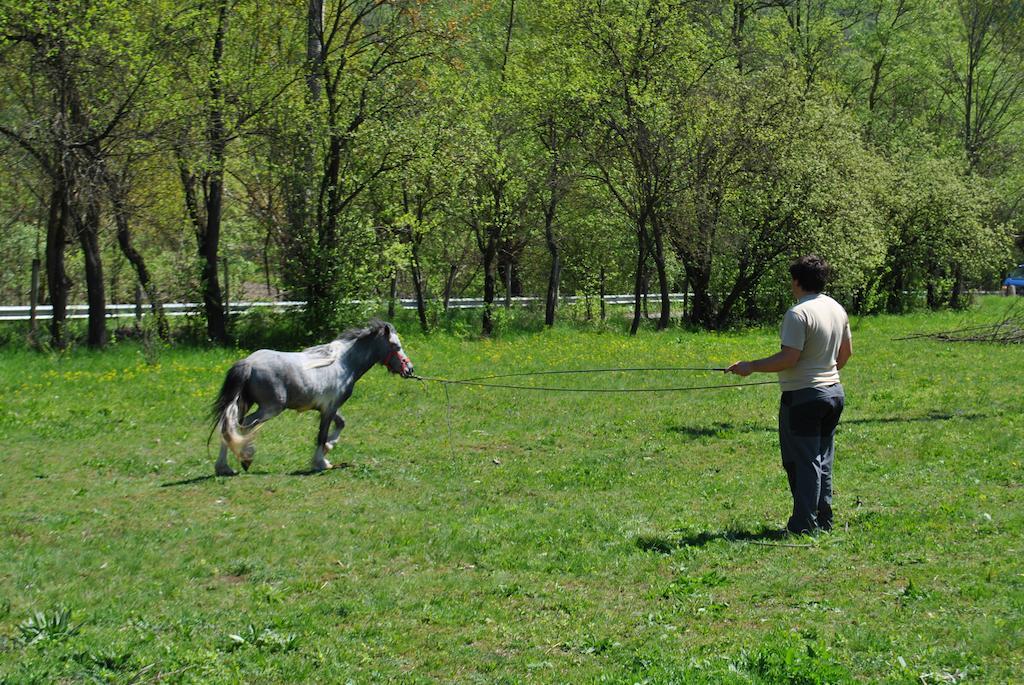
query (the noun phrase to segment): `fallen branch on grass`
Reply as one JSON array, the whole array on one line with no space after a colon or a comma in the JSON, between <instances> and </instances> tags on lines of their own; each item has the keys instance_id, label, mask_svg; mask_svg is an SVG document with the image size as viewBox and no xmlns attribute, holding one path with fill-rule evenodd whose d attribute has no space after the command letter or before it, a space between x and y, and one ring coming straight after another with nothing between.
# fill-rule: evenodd
<instances>
[{"instance_id":1,"label":"fallen branch on grass","mask_svg":"<svg viewBox=\"0 0 1024 685\"><path fill-rule=\"evenodd\" d=\"M1002 344L1017 344L1024 343L1024 314L1015 312L1017 308L1017 301L1015 301L1000 320L994 323L971 326L944 331L925 333L917 333L895 339L898 340L932 339L947 342L982 342Z\"/></svg>"}]
</instances>

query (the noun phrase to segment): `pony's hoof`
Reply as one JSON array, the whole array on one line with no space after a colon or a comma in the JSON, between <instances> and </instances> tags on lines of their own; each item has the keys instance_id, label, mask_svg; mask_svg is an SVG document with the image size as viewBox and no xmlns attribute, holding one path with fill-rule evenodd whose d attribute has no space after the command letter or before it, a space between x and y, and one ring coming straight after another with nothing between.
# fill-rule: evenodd
<instances>
[{"instance_id":1,"label":"pony's hoof","mask_svg":"<svg viewBox=\"0 0 1024 685\"><path fill-rule=\"evenodd\" d=\"M252 461L251 459L249 460L240 460L240 463L243 469L247 472L251 465Z\"/></svg>"},{"instance_id":2,"label":"pony's hoof","mask_svg":"<svg viewBox=\"0 0 1024 685\"><path fill-rule=\"evenodd\" d=\"M237 472L232 469L228 468L229 469L215 469L215 475L223 477L230 477L238 475Z\"/></svg>"},{"instance_id":3,"label":"pony's hoof","mask_svg":"<svg viewBox=\"0 0 1024 685\"><path fill-rule=\"evenodd\" d=\"M334 469L333 465L328 461L325 460L323 463L316 463L312 464L312 470L319 472Z\"/></svg>"}]
</instances>

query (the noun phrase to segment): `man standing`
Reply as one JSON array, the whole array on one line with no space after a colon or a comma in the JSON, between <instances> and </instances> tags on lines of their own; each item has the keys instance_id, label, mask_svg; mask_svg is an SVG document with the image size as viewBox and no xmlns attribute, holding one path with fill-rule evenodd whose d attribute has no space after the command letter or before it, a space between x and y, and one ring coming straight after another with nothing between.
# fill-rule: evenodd
<instances>
[{"instance_id":1,"label":"man standing","mask_svg":"<svg viewBox=\"0 0 1024 685\"><path fill-rule=\"evenodd\" d=\"M852 354L851 336L847 314L841 305L822 292L829 276L829 264L817 255L806 255L790 265L791 291L797 303L785 313L781 328L781 351L767 358L733 363L727 370L744 377L754 372L777 372L782 392L779 413L779 437L783 465L786 471L793 500L793 511L786 527L790 533L811 533L832 528L832 471L834 455L834 436L844 405L845 396L838 374Z\"/></svg>"}]
</instances>

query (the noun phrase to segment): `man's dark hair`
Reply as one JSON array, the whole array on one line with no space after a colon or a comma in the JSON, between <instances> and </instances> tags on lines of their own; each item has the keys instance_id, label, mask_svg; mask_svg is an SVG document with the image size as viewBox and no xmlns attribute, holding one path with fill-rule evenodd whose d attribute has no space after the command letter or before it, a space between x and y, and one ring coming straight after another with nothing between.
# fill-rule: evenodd
<instances>
[{"instance_id":1,"label":"man's dark hair","mask_svg":"<svg viewBox=\"0 0 1024 685\"><path fill-rule=\"evenodd\" d=\"M796 280L802 289L808 292L819 293L823 291L830 274L830 266L824 258L812 254L801 257L790 266L791 277Z\"/></svg>"}]
</instances>

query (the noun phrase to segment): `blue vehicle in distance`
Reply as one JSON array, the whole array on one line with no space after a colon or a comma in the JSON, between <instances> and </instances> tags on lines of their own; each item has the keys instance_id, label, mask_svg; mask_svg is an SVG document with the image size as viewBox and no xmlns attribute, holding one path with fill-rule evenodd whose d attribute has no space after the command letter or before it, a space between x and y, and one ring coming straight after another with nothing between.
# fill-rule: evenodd
<instances>
[{"instance_id":1,"label":"blue vehicle in distance","mask_svg":"<svg viewBox=\"0 0 1024 685\"><path fill-rule=\"evenodd\" d=\"M1020 294L1024 294L1024 265L1019 265L1013 269L1003 283L1004 294L1009 295Z\"/></svg>"}]
</instances>

